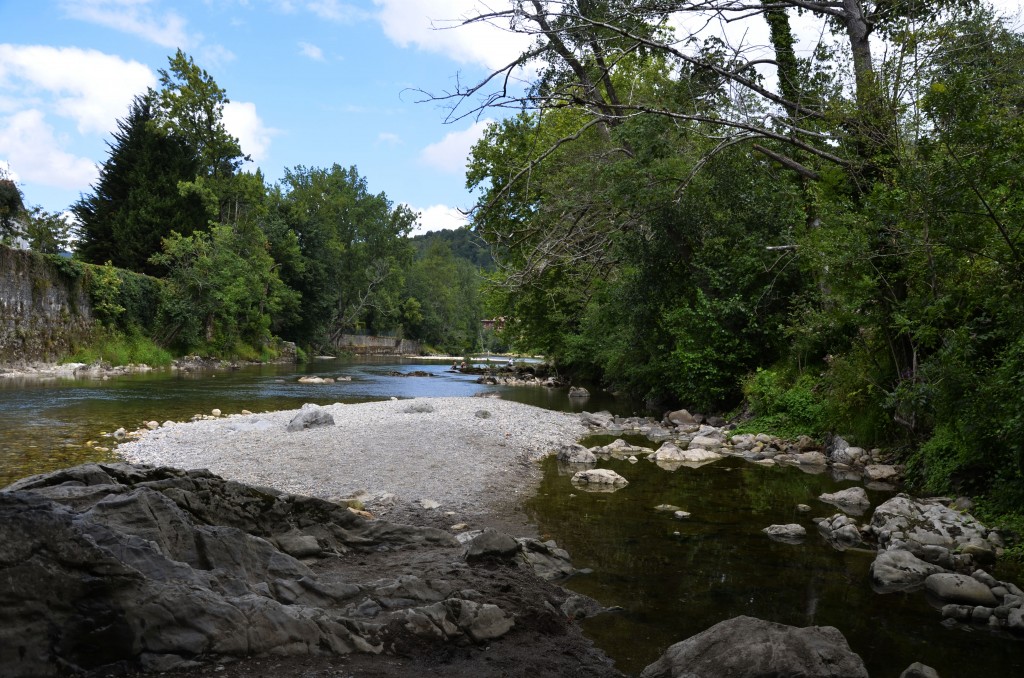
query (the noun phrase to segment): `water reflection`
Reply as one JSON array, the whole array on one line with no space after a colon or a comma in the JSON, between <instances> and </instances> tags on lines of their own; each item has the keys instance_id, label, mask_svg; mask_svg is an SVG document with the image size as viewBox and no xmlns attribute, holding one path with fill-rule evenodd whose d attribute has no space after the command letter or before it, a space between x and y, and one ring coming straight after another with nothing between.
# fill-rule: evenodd
<instances>
[{"instance_id":1,"label":"water reflection","mask_svg":"<svg viewBox=\"0 0 1024 678\"><path fill-rule=\"evenodd\" d=\"M876 595L869 586L868 567L874 555L862 550L835 551L818 534L810 518L834 515L838 509L817 500L818 495L851 486L824 475L806 475L793 468L766 468L730 457L698 469L682 468L669 473L650 462L605 461L599 465L623 475L631 484L615 494L589 494L574 488L553 459L545 461L545 476L538 495L527 503L527 512L544 535L555 539L573 555L575 566L592 568L594 573L571 578L568 587L624 610L584 621L585 631L628 673L638 673L668 646L728 618L744 614L793 625L831 625L840 629L874 676L897 675L915 660L931 665L943 676L993 675L1024 667L1022 643L995 637L986 631L966 632L941 626L941 615L929 606L922 594ZM760 530L775 523L799 523L809 531L806 540L797 545L774 542ZM682 521L654 507L671 503L692 515ZM885 500L889 493L868 491L873 506ZM812 505L809 515L796 510L799 503Z\"/></svg>"}]
</instances>

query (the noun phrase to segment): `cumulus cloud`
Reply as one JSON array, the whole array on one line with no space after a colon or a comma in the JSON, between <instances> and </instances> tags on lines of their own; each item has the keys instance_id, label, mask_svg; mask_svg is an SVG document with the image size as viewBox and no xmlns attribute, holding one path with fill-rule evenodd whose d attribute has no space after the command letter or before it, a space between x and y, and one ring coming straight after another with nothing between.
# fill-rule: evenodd
<instances>
[{"instance_id":1,"label":"cumulus cloud","mask_svg":"<svg viewBox=\"0 0 1024 678\"><path fill-rule=\"evenodd\" d=\"M0 86L10 92L4 108L10 110L24 107L15 105L18 100L37 107L42 94L52 98L53 111L62 116L73 119L80 133L104 133L113 129L116 119L124 116L133 97L156 84L155 76L146 65L93 50L0 44Z\"/></svg>"},{"instance_id":2,"label":"cumulus cloud","mask_svg":"<svg viewBox=\"0 0 1024 678\"><path fill-rule=\"evenodd\" d=\"M300 54L310 59L317 61L324 61L324 55L321 48L313 44L305 42L299 42Z\"/></svg>"},{"instance_id":3,"label":"cumulus cloud","mask_svg":"<svg viewBox=\"0 0 1024 678\"><path fill-rule=\"evenodd\" d=\"M171 48L187 48L193 43L186 31L186 20L174 11L157 12L151 0L66 0L60 3L68 17L100 25L133 35L161 46Z\"/></svg>"},{"instance_id":4,"label":"cumulus cloud","mask_svg":"<svg viewBox=\"0 0 1024 678\"><path fill-rule=\"evenodd\" d=\"M468 218L457 209L443 204L437 204L422 209L409 206L414 211L420 215L411 235L417 235L433 231L459 228L468 224Z\"/></svg>"},{"instance_id":5,"label":"cumulus cloud","mask_svg":"<svg viewBox=\"0 0 1024 678\"><path fill-rule=\"evenodd\" d=\"M91 160L70 154L61 148L52 128L45 121L43 112L35 109L28 109L0 120L0 164L9 167L21 181L38 183L42 185L67 189L83 189L98 178L98 169Z\"/></svg>"},{"instance_id":6,"label":"cumulus cloud","mask_svg":"<svg viewBox=\"0 0 1024 678\"><path fill-rule=\"evenodd\" d=\"M480 65L492 69L504 66L511 62L529 46L531 38L494 25L482 23L455 28L461 20L489 10L478 0L373 0L379 10L377 18L388 38L402 48L413 46L419 49L444 55L462 63Z\"/></svg>"},{"instance_id":7,"label":"cumulus cloud","mask_svg":"<svg viewBox=\"0 0 1024 678\"><path fill-rule=\"evenodd\" d=\"M224 105L223 112L223 122L228 132L237 137L243 152L249 155L256 161L266 159L272 139L280 131L266 126L258 114L254 103L232 101Z\"/></svg>"},{"instance_id":8,"label":"cumulus cloud","mask_svg":"<svg viewBox=\"0 0 1024 678\"><path fill-rule=\"evenodd\" d=\"M483 134L485 130L492 120L487 119L477 122L465 130L449 133L440 141L425 147L420 154L421 162L436 169L449 173L456 174L465 172L466 162L472 146Z\"/></svg>"}]
</instances>

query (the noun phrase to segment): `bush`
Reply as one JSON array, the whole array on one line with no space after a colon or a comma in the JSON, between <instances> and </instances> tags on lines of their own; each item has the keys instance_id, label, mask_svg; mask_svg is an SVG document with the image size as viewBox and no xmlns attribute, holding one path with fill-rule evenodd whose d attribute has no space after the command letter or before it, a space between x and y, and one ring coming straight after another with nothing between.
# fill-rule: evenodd
<instances>
[{"instance_id":1,"label":"bush","mask_svg":"<svg viewBox=\"0 0 1024 678\"><path fill-rule=\"evenodd\" d=\"M69 357L69 361L87 363L106 362L112 365L144 364L154 367L162 367L170 365L174 359L171 353L157 345L150 339L138 333L126 333L113 329L98 327L93 341L90 345L79 350Z\"/></svg>"},{"instance_id":2,"label":"bush","mask_svg":"<svg viewBox=\"0 0 1024 678\"><path fill-rule=\"evenodd\" d=\"M794 439L800 435L821 436L827 431L825 403L816 392L816 383L810 375L804 374L794 378L781 370L759 368L744 381L743 390L749 408L754 418L741 426L738 431L763 432Z\"/></svg>"}]
</instances>

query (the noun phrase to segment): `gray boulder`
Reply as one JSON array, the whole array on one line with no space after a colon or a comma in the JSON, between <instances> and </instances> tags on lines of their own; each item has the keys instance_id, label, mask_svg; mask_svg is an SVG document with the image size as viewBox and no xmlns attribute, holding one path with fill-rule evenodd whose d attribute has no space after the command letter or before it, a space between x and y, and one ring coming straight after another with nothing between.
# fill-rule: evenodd
<instances>
[{"instance_id":1,"label":"gray boulder","mask_svg":"<svg viewBox=\"0 0 1024 678\"><path fill-rule=\"evenodd\" d=\"M818 678L867 678L868 674L861 658L852 652L844 636L835 627L794 627L749 617L741 616L722 622L684 641L673 645L655 662L647 666L641 674L641 678L759 678L767 676L814 676Z\"/></svg>"},{"instance_id":2,"label":"gray boulder","mask_svg":"<svg viewBox=\"0 0 1024 678\"><path fill-rule=\"evenodd\" d=\"M467 549L466 558L470 560L478 558L495 557L511 557L519 551L519 541L507 534L497 531L492 528L486 528L479 535L472 539Z\"/></svg>"},{"instance_id":3,"label":"gray boulder","mask_svg":"<svg viewBox=\"0 0 1024 678\"><path fill-rule=\"evenodd\" d=\"M677 426L695 426L700 423L685 409L681 409L667 414L666 418L668 422Z\"/></svg>"},{"instance_id":4,"label":"gray boulder","mask_svg":"<svg viewBox=\"0 0 1024 678\"><path fill-rule=\"evenodd\" d=\"M978 606L996 607L999 603L989 587L970 576L951 573L939 573L928 576L925 580L925 587L928 592L944 602Z\"/></svg>"},{"instance_id":5,"label":"gray boulder","mask_svg":"<svg viewBox=\"0 0 1024 678\"><path fill-rule=\"evenodd\" d=\"M855 515L862 515L871 505L864 487L855 486L833 493L824 493L818 497L818 500L835 505L845 512Z\"/></svg>"},{"instance_id":6,"label":"gray boulder","mask_svg":"<svg viewBox=\"0 0 1024 678\"><path fill-rule=\"evenodd\" d=\"M919 662L916 662L912 664L900 674L900 678L940 678L935 669Z\"/></svg>"},{"instance_id":7,"label":"gray boulder","mask_svg":"<svg viewBox=\"0 0 1024 678\"><path fill-rule=\"evenodd\" d=\"M775 524L765 528L761 531L768 535L771 539L782 542L789 543L797 543L803 540L806 535L806 529L802 526L798 524Z\"/></svg>"},{"instance_id":8,"label":"gray boulder","mask_svg":"<svg viewBox=\"0 0 1024 678\"><path fill-rule=\"evenodd\" d=\"M578 444L568 444L561 447L557 454L557 460L564 463L581 464L592 464L597 462L597 456L587 448Z\"/></svg>"},{"instance_id":9,"label":"gray boulder","mask_svg":"<svg viewBox=\"0 0 1024 678\"><path fill-rule=\"evenodd\" d=\"M572 399L584 399L590 397L590 392L586 388L580 387L570 387L568 394L568 397Z\"/></svg>"},{"instance_id":10,"label":"gray boulder","mask_svg":"<svg viewBox=\"0 0 1024 678\"><path fill-rule=\"evenodd\" d=\"M291 420L287 426L287 432L295 432L310 428L335 425L333 417L330 413L323 408L313 404L305 404L301 409Z\"/></svg>"},{"instance_id":11,"label":"gray boulder","mask_svg":"<svg viewBox=\"0 0 1024 678\"><path fill-rule=\"evenodd\" d=\"M886 593L911 589L920 587L928 576L944 572L943 568L920 559L908 551L891 550L880 552L869 568L869 572L873 589L880 593Z\"/></svg>"},{"instance_id":12,"label":"gray boulder","mask_svg":"<svg viewBox=\"0 0 1024 678\"><path fill-rule=\"evenodd\" d=\"M829 518L820 520L817 524L818 531L825 537L834 548L841 550L862 546L862 540L860 532L855 521L846 515L839 513Z\"/></svg>"}]
</instances>

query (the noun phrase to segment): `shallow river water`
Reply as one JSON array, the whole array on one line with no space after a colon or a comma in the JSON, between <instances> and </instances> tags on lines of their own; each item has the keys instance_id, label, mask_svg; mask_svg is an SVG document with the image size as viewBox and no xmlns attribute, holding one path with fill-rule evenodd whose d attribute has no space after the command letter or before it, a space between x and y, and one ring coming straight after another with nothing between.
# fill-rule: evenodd
<instances>
[{"instance_id":1,"label":"shallow river water","mask_svg":"<svg viewBox=\"0 0 1024 678\"><path fill-rule=\"evenodd\" d=\"M839 629L865 661L872 677L895 676L915 660L934 666L943 678L1024 674L1024 642L976 628L942 626L941 616L922 593L878 595L871 590L867 571L873 555L863 551L835 551L818 536L810 518L833 515L837 510L815 500L818 495L853 485L791 468L766 468L735 459L669 472L647 462L603 461L599 466L616 470L631 483L613 494L592 494L576 490L554 459L547 459L539 492L525 507L544 538L552 538L569 551L576 566L594 571L568 579L566 586L622 610L583 621L585 630L627 673L635 675L670 645L725 619L744 614L794 625L832 625ZM296 408L307 402L323 404L425 396L468 396L498 390L504 398L562 411L610 409L619 414L639 413L633 405L597 395L586 401L571 401L564 390L482 386L473 377L449 371L450 363L431 364L387 358L376 361L323 361L304 366L260 366L235 371L182 374L163 372L101 380L0 379L0 487L23 476L85 462L116 459L115 453L96 450L113 442L103 435L121 426L131 430L150 420L184 420L217 407L225 413ZM804 524L809 536L801 546L773 542L759 531L768 524L793 522ZM296 383L301 374L353 378L336 384L310 385ZM685 522L654 510L658 504L674 504L693 514ZM1006 568L995 576L1024 584L1024 573ZM799 502L813 506L811 514L799 514L795 508ZM874 506L889 494L869 491ZM416 370L431 376L391 376ZM594 439L587 444L604 444L610 440Z\"/></svg>"}]
</instances>

